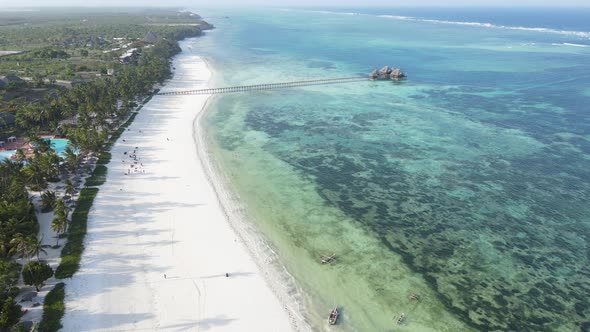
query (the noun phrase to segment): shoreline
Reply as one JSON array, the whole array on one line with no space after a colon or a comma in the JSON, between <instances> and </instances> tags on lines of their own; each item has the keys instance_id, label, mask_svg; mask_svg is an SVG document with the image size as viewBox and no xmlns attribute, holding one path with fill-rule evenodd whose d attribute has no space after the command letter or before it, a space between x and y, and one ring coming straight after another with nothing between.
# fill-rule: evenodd
<instances>
[{"instance_id":1,"label":"shoreline","mask_svg":"<svg viewBox=\"0 0 590 332\"><path fill-rule=\"evenodd\" d=\"M312 330L303 315L304 305L298 301L302 290L297 287L294 278L280 262L280 258L259 232L251 220L246 216L245 209L236 192L231 187L212 157L207 144L207 132L206 127L203 123L206 119L208 113L212 111L210 104L220 96L210 95L193 121L193 138L199 159L207 176L208 181L212 187L225 216L227 222L243 244L256 265L263 274L264 280L281 303L288 314L293 331L299 332ZM211 68L211 66L204 57L200 57L205 63L213 76L215 72Z\"/></svg>"},{"instance_id":2,"label":"shoreline","mask_svg":"<svg viewBox=\"0 0 590 332\"><path fill-rule=\"evenodd\" d=\"M268 271L264 270L241 233L236 232L228 218L209 172L210 164L198 147L194 134L196 119L201 119L210 96L189 96L156 96L146 104L133 122L111 149L112 157L106 183L102 185L89 215L87 235L79 271L66 282L66 313L62 321L65 330L112 330L164 329L234 331L238 330L277 331L296 330L296 320L284 301L270 285ZM183 52L173 58L174 77L165 83L163 90L187 89L208 86L212 73L203 58L190 52L186 47L199 38L191 38L180 42ZM204 152L204 140L199 141Z\"/></svg>"}]
</instances>

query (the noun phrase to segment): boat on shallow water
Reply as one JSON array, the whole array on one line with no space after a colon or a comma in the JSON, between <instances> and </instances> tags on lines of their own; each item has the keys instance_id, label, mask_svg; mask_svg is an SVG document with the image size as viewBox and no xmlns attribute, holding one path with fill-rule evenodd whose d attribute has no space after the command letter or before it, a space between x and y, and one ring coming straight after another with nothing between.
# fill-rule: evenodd
<instances>
[{"instance_id":1,"label":"boat on shallow water","mask_svg":"<svg viewBox=\"0 0 590 332\"><path fill-rule=\"evenodd\" d=\"M328 321L330 325L336 325L339 314L337 307L335 307L331 312L329 316Z\"/></svg>"}]
</instances>

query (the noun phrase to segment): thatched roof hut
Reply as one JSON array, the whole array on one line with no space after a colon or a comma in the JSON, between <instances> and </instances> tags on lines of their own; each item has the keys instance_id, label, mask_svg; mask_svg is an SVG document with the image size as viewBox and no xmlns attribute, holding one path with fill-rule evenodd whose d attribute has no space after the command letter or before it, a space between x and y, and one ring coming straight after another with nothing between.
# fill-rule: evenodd
<instances>
[{"instance_id":1,"label":"thatched roof hut","mask_svg":"<svg viewBox=\"0 0 590 332\"><path fill-rule=\"evenodd\" d=\"M157 40L158 39L155 34L151 31L148 31L144 37L143 40L143 42L151 44L154 44Z\"/></svg>"}]
</instances>

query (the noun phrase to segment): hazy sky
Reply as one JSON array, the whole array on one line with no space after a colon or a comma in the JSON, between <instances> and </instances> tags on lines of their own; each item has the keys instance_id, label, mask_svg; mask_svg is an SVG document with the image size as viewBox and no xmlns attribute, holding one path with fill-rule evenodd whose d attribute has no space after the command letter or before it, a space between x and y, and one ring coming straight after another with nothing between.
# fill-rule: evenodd
<instances>
[{"instance_id":1,"label":"hazy sky","mask_svg":"<svg viewBox=\"0 0 590 332\"><path fill-rule=\"evenodd\" d=\"M281 6L359 6L385 6L389 7L400 6L443 6L448 5L455 6L459 5L478 6L580 6L586 7L590 6L590 0L441 0L329 0L122 0L15 0L0 0L0 8L7 6L13 7L32 6L152 6L184 6L193 8L200 6L225 5L246 5L251 4Z\"/></svg>"}]
</instances>

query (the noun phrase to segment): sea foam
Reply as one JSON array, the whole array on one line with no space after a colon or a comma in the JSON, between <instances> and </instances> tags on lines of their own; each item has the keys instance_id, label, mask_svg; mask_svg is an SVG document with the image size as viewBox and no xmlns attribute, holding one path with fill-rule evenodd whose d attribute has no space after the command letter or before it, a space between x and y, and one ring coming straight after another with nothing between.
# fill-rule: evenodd
<instances>
[{"instance_id":1,"label":"sea foam","mask_svg":"<svg viewBox=\"0 0 590 332\"><path fill-rule=\"evenodd\" d=\"M590 39L590 32L567 30L561 30L548 28L534 27L511 26L497 25L492 23L480 22L454 21L430 19L426 19L415 17L391 15L378 15L378 17L391 19L402 20L440 24L446 24L470 26L501 29L531 31L575 36Z\"/></svg>"},{"instance_id":2,"label":"sea foam","mask_svg":"<svg viewBox=\"0 0 590 332\"><path fill-rule=\"evenodd\" d=\"M537 27L510 26L493 24L494 23L482 22L457 21L428 19L409 16L391 15L376 15L376 17L391 19L410 21L433 23L434 24L443 24L458 25L479 27L512 30L532 31L535 32L550 33L573 36L590 39L590 32L583 31L565 30ZM318 10L308 12L338 15L368 15L358 13Z\"/></svg>"}]
</instances>

